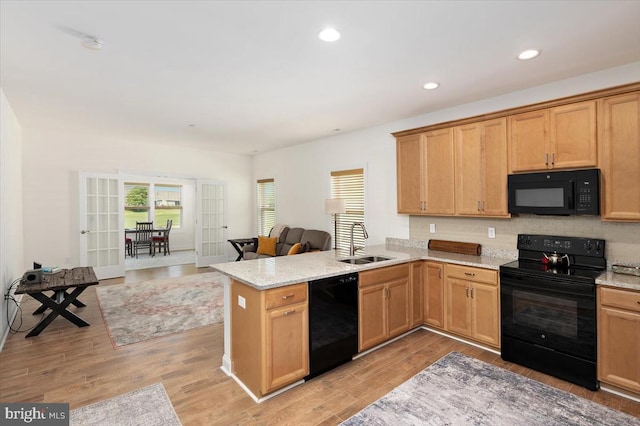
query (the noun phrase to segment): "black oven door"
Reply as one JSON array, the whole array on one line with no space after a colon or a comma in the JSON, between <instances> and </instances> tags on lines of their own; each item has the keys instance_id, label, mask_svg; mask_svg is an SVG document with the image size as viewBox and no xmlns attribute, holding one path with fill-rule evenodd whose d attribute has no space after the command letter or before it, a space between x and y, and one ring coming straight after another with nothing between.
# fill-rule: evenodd
<instances>
[{"instance_id":1,"label":"black oven door","mask_svg":"<svg viewBox=\"0 0 640 426\"><path fill-rule=\"evenodd\" d=\"M574 196L574 181L570 179L549 179L531 180L533 175L510 175L508 182L508 207L509 213L519 214L520 213L547 215L569 215L575 213Z\"/></svg>"},{"instance_id":2,"label":"black oven door","mask_svg":"<svg viewBox=\"0 0 640 426\"><path fill-rule=\"evenodd\" d=\"M500 273L501 299L501 325L502 335L591 361L596 361L596 310L595 285L576 282L551 274L539 275L518 271L504 271Z\"/></svg>"}]
</instances>

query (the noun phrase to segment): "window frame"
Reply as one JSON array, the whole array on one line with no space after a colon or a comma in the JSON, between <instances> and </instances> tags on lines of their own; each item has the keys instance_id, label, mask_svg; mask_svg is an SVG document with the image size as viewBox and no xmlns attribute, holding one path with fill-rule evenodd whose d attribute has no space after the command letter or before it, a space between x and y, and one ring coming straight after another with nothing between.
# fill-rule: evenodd
<instances>
[{"instance_id":1,"label":"window frame","mask_svg":"<svg viewBox=\"0 0 640 426\"><path fill-rule=\"evenodd\" d=\"M166 220L159 223L156 216L158 210L179 210L179 220L174 220L172 224L172 229L180 229L183 218L184 220L183 199L183 191L184 185L179 183L162 183L151 181L147 182L133 181L124 181L124 215L126 228L134 228L135 224L126 225L127 217L127 211L146 210L146 218L135 219L138 221L152 221L156 227L162 227L166 226ZM162 188L165 187L179 187L180 195L179 205L173 206L156 206L156 187ZM128 192L127 187L147 187L147 204L143 206L132 206L126 205L126 201Z\"/></svg>"},{"instance_id":2,"label":"window frame","mask_svg":"<svg viewBox=\"0 0 640 426\"><path fill-rule=\"evenodd\" d=\"M257 227L258 235L264 236L268 236L269 232L276 222L276 186L274 178L267 178L265 179L258 179L256 182ZM268 197L272 198L271 203L269 203Z\"/></svg>"},{"instance_id":3,"label":"window frame","mask_svg":"<svg viewBox=\"0 0 640 426\"><path fill-rule=\"evenodd\" d=\"M355 169L339 170L330 172L330 188L331 198L345 199L345 213L337 214L337 226L331 228L331 232L334 243L338 250L344 250L349 251L350 245L350 232L352 224L356 222L365 223L366 217L365 188L365 168L357 168ZM354 246L364 247L364 237L361 230L356 229L354 233ZM335 235L334 228L337 228L337 235Z\"/></svg>"}]
</instances>

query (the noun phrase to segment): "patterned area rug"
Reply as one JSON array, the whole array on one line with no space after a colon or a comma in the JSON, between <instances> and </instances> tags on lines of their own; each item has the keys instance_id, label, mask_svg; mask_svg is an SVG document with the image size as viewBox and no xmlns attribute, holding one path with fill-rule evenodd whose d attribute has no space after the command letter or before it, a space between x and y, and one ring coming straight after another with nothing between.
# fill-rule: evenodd
<instances>
[{"instance_id":1,"label":"patterned area rug","mask_svg":"<svg viewBox=\"0 0 640 426\"><path fill-rule=\"evenodd\" d=\"M499 426L526 425L580 425L591 426L596 425L639 426L640 420L585 399L456 352L452 352L341 424L348 425L485 425Z\"/></svg>"},{"instance_id":2,"label":"patterned area rug","mask_svg":"<svg viewBox=\"0 0 640 426\"><path fill-rule=\"evenodd\" d=\"M97 287L96 292L100 308L114 347L122 346L220 322L223 320L223 290L221 273L213 272L137 283Z\"/></svg>"},{"instance_id":3,"label":"patterned area rug","mask_svg":"<svg viewBox=\"0 0 640 426\"><path fill-rule=\"evenodd\" d=\"M147 387L70 411L70 425L75 426L95 425L108 426L120 425L141 426L179 426L181 423L162 384L157 383Z\"/></svg>"}]
</instances>

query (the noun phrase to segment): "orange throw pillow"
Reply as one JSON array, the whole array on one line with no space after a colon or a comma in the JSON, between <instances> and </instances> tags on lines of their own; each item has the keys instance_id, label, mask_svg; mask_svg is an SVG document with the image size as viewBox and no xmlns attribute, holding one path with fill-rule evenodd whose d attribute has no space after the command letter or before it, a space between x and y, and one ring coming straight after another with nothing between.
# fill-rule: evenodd
<instances>
[{"instance_id":1,"label":"orange throw pillow","mask_svg":"<svg viewBox=\"0 0 640 426\"><path fill-rule=\"evenodd\" d=\"M293 255L298 254L301 250L302 245L299 243L295 243L290 249L288 252L288 255Z\"/></svg>"},{"instance_id":2,"label":"orange throw pillow","mask_svg":"<svg viewBox=\"0 0 640 426\"><path fill-rule=\"evenodd\" d=\"M262 254L272 256L276 256L276 244L277 238L275 237L271 238L271 237L258 236L258 243L257 254Z\"/></svg>"}]
</instances>

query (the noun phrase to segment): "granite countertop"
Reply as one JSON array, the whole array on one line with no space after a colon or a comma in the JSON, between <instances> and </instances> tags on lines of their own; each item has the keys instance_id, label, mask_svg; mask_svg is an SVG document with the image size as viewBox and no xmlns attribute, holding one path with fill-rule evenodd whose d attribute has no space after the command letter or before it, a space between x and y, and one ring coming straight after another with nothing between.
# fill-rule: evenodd
<instances>
[{"instance_id":1,"label":"granite countertop","mask_svg":"<svg viewBox=\"0 0 640 426\"><path fill-rule=\"evenodd\" d=\"M393 244L369 246L364 250L359 250L354 257L359 257L371 255L381 256L391 258L388 260L360 265L339 262L340 259L346 259L350 257L348 252L334 250L321 252L308 253L292 256L281 256L269 258L209 265L210 267L228 276L253 287L261 290L330 277L334 276L384 267L420 260L430 260L498 270L500 265L511 261L514 259L485 256L475 256L429 250L424 248L407 247Z\"/></svg>"},{"instance_id":2,"label":"granite countertop","mask_svg":"<svg viewBox=\"0 0 640 426\"><path fill-rule=\"evenodd\" d=\"M360 265L355 265L339 262L340 259L346 259L350 257L348 252L335 250L309 253L292 256L282 256L245 261L223 263L210 265L211 268L257 289L262 290L345 274L421 260L428 260L496 270L502 265L515 260L517 253L486 250L487 255L477 256L430 250L425 247L419 247L402 244L402 240L391 239L391 243L371 246L357 252L355 257L374 255L388 257L389 260ZM596 279L596 284L632 290L640 291L640 277L606 271Z\"/></svg>"},{"instance_id":3,"label":"granite countertop","mask_svg":"<svg viewBox=\"0 0 640 426\"><path fill-rule=\"evenodd\" d=\"M600 275L596 280L596 285L601 285L626 289L640 291L640 277L636 276L617 273L611 271L607 271Z\"/></svg>"}]
</instances>

